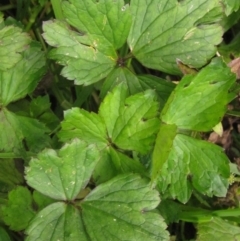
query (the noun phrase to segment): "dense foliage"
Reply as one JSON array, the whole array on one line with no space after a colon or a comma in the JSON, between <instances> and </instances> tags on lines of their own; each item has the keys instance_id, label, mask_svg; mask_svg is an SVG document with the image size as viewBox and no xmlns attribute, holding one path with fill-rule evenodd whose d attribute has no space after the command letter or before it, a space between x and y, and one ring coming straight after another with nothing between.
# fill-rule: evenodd
<instances>
[{"instance_id":1,"label":"dense foliage","mask_svg":"<svg viewBox=\"0 0 240 241\"><path fill-rule=\"evenodd\" d=\"M235 151L235 156L230 160L222 147L208 141L209 133L214 132L221 136L223 132L222 120L226 114L240 116L238 104L240 53L240 2L236 0L148 0L144 1L136 0L72 0L66 1L28 0L6 1L0 4L0 204L0 241L62 241L107 241L196 240L200 241L215 240L240 240L238 169L236 160L240 157L240 151Z\"/></svg>"}]
</instances>

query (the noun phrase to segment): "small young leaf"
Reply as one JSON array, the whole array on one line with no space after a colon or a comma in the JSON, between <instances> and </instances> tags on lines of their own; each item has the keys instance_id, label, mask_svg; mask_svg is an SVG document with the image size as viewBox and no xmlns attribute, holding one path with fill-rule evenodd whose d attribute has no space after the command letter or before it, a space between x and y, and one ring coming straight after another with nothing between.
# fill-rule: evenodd
<instances>
[{"instance_id":1,"label":"small young leaf","mask_svg":"<svg viewBox=\"0 0 240 241\"><path fill-rule=\"evenodd\" d=\"M129 46L134 56L144 65L150 68L173 74L181 73L176 64L176 58L180 59L184 64L198 68L203 66L216 52L215 46L220 43L223 32L222 28L216 23L220 17L212 18L209 25L204 18L206 14L206 9L210 11L215 8L222 8L218 0L200 0L193 3L192 1L162 0L160 3L158 0L148 0L143 2L140 0L131 0L130 9L133 16L133 22L128 39Z\"/></svg>"},{"instance_id":2,"label":"small young leaf","mask_svg":"<svg viewBox=\"0 0 240 241\"><path fill-rule=\"evenodd\" d=\"M210 241L208 240L216 241L214 240L221 241L240 241L240 228L234 224L231 223L227 221L217 217L215 217L209 222L201 223L197 225L198 234L197 241Z\"/></svg>"},{"instance_id":3,"label":"small young leaf","mask_svg":"<svg viewBox=\"0 0 240 241\"><path fill-rule=\"evenodd\" d=\"M163 193L167 190L172 198L176 198L185 204L191 196L192 188L194 188L203 194L210 196L217 195L215 196L223 197L226 195L228 186L228 179L230 174L228 157L223 152L221 148L211 143L204 141L195 139L183 134L177 134L173 141L173 145L168 158L161 169L159 177L158 186Z\"/></svg>"},{"instance_id":4,"label":"small young leaf","mask_svg":"<svg viewBox=\"0 0 240 241\"><path fill-rule=\"evenodd\" d=\"M197 75L191 76L185 76L180 82L172 93L165 106L161 114L161 120L168 124L175 124L181 129L185 129L197 131L210 131L214 126L220 122L222 117L226 111L226 106L232 98L229 92L236 78L227 66L219 61L219 59L215 59L211 64L201 70Z\"/></svg>"},{"instance_id":5,"label":"small young leaf","mask_svg":"<svg viewBox=\"0 0 240 241\"><path fill-rule=\"evenodd\" d=\"M0 56L1 62L0 67L0 71L5 71L8 69L12 68L16 63L22 59L22 55L20 53L24 51L27 47L31 40L31 38L25 33L23 33L21 29L12 25L8 26L6 26L0 29Z\"/></svg>"},{"instance_id":6,"label":"small young leaf","mask_svg":"<svg viewBox=\"0 0 240 241\"><path fill-rule=\"evenodd\" d=\"M44 150L44 151L38 154L37 158L33 158L30 163L30 166L26 170L26 179L28 184L35 189L45 195L58 200L73 200L78 194L87 184L97 163L99 159L99 152L94 144L88 145L84 142L74 139L71 143L63 146L59 151L55 151L51 149Z\"/></svg>"},{"instance_id":7,"label":"small young leaf","mask_svg":"<svg viewBox=\"0 0 240 241\"><path fill-rule=\"evenodd\" d=\"M27 188L20 186L8 193L8 203L4 206L2 211L3 215L3 219L6 224L13 230L17 231L24 230L28 225L30 221L35 215L35 213L32 207L32 197L30 192Z\"/></svg>"}]
</instances>

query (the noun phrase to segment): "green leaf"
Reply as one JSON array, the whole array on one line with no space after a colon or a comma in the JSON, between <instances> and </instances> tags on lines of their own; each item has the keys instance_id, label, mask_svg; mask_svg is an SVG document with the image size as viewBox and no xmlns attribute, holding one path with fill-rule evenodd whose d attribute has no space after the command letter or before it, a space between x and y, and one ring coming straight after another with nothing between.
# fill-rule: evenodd
<instances>
[{"instance_id":1,"label":"green leaf","mask_svg":"<svg viewBox=\"0 0 240 241\"><path fill-rule=\"evenodd\" d=\"M129 95L128 92L127 86L122 83L115 87L113 91L109 92L108 93L101 104L99 110L99 115L104 121L106 125L109 138L112 138L113 136L114 129L116 128L116 122L119 117L122 113L121 114L121 109L124 108L124 101L127 97Z\"/></svg>"},{"instance_id":2,"label":"green leaf","mask_svg":"<svg viewBox=\"0 0 240 241\"><path fill-rule=\"evenodd\" d=\"M165 104L170 95L174 89L176 85L172 82L168 81L152 75L139 75L138 78L140 81L143 89L145 90L150 89L154 89L156 92L158 96L160 101L160 105L163 107Z\"/></svg>"},{"instance_id":3,"label":"green leaf","mask_svg":"<svg viewBox=\"0 0 240 241\"><path fill-rule=\"evenodd\" d=\"M103 154L102 152L102 157L101 159L97 165L94 171L93 176L94 181L98 184L105 182L116 176L120 174L129 173L136 173L146 177L149 175L143 165L139 162L118 151L116 151L113 147L109 147Z\"/></svg>"},{"instance_id":4,"label":"green leaf","mask_svg":"<svg viewBox=\"0 0 240 241\"><path fill-rule=\"evenodd\" d=\"M64 120L61 125L63 129L59 132L59 136L62 141L64 141L69 140L74 138L78 138L90 143L95 143L101 145L106 145L107 133L105 125L101 117L93 112L91 113L82 109L77 108L73 108L70 110L68 110L64 112Z\"/></svg>"},{"instance_id":5,"label":"green leaf","mask_svg":"<svg viewBox=\"0 0 240 241\"><path fill-rule=\"evenodd\" d=\"M147 241L158 240L169 240L168 234L165 230L166 226L158 213L149 212L159 204L159 199L158 194L155 190L151 190L147 181L136 175L121 175L99 186L85 198L81 206L83 211L83 218L86 228L91 240L97 240L95 237L102 237L98 240L141 240Z\"/></svg>"},{"instance_id":6,"label":"green leaf","mask_svg":"<svg viewBox=\"0 0 240 241\"><path fill-rule=\"evenodd\" d=\"M210 241L208 240L217 241L227 241L225 240L232 241L240 241L240 228L232 223L217 217L213 217L215 218L212 218L211 222L201 223L197 225L198 234L197 241Z\"/></svg>"},{"instance_id":7,"label":"green leaf","mask_svg":"<svg viewBox=\"0 0 240 241\"><path fill-rule=\"evenodd\" d=\"M209 131L220 122L223 115L225 114L227 105L231 99L233 94L229 93L236 78L227 66L219 61L219 59L215 59L211 64L201 70L197 75L193 76L189 75L184 77L180 82L172 93L161 114L161 120L168 124L175 124L181 129L188 129L198 131Z\"/></svg>"},{"instance_id":8,"label":"green leaf","mask_svg":"<svg viewBox=\"0 0 240 241\"><path fill-rule=\"evenodd\" d=\"M69 29L67 24L63 22L57 21L49 21L44 23L43 28L45 33L43 35L46 41L50 45L58 48L51 50L48 56L49 58L57 60L57 64L58 63L65 66L62 70L61 74L68 79L75 80L75 84L81 85L79 84L89 85L98 81L106 77L111 70L115 65L116 57L115 53L110 56L105 55L92 46L87 46L81 43L81 36L80 34Z\"/></svg>"},{"instance_id":9,"label":"green leaf","mask_svg":"<svg viewBox=\"0 0 240 241\"><path fill-rule=\"evenodd\" d=\"M3 229L0 225L0 241L11 241L11 240L8 234L4 229L4 227Z\"/></svg>"},{"instance_id":10,"label":"green leaf","mask_svg":"<svg viewBox=\"0 0 240 241\"><path fill-rule=\"evenodd\" d=\"M55 202L56 201L52 199L47 196L46 196L35 190L34 189L33 195L33 199L36 204L37 204L38 210L38 211L41 210L51 204Z\"/></svg>"},{"instance_id":11,"label":"green leaf","mask_svg":"<svg viewBox=\"0 0 240 241\"><path fill-rule=\"evenodd\" d=\"M176 198L183 203L187 202L191 195L193 188L203 194L211 197L215 195L219 197L225 197L228 187L228 179L230 175L229 165L229 161L227 157L223 152L222 148L206 141L198 140L182 134L177 134L173 141L173 145L167 160L164 164L160 172L158 183L158 186L163 194L167 191L172 198Z\"/></svg>"},{"instance_id":12,"label":"green leaf","mask_svg":"<svg viewBox=\"0 0 240 241\"><path fill-rule=\"evenodd\" d=\"M10 226L10 229L17 231L24 230L28 225L30 221L35 215L35 213L32 207L32 197L30 192L27 188L19 186L8 194L8 203L2 208L3 218L4 222L9 226Z\"/></svg>"},{"instance_id":13,"label":"green leaf","mask_svg":"<svg viewBox=\"0 0 240 241\"><path fill-rule=\"evenodd\" d=\"M114 1L108 0L103 0L96 2L89 0L72 0L68 1L63 1L63 12L65 16L68 23L73 26L81 32L84 33L88 44L96 47L100 51L105 51L106 47L110 46L114 49L119 49L125 42L129 33L131 25L131 17L129 9L129 6L125 4L123 0Z\"/></svg>"},{"instance_id":14,"label":"green leaf","mask_svg":"<svg viewBox=\"0 0 240 241\"><path fill-rule=\"evenodd\" d=\"M78 209L71 205L66 204L61 202L53 203L38 213L31 223L29 227L25 231L28 236L25 241L50 241L63 240L74 241L78 240L85 241L90 241L86 234L84 230L83 224Z\"/></svg>"},{"instance_id":15,"label":"green leaf","mask_svg":"<svg viewBox=\"0 0 240 241\"><path fill-rule=\"evenodd\" d=\"M0 130L1 128L0 137L0 151L10 152L14 150L14 151L21 150L23 147L22 141L25 140L29 150L35 152L39 151L47 145L49 145L49 137L44 133L48 131L46 127L35 119L23 116L17 115L9 111L4 107L0 112Z\"/></svg>"},{"instance_id":16,"label":"green leaf","mask_svg":"<svg viewBox=\"0 0 240 241\"><path fill-rule=\"evenodd\" d=\"M22 55L20 53L24 51L27 47L31 40L27 33L23 33L21 29L12 25L8 26L6 26L0 29L0 56L1 62L0 67L0 71L4 71L13 67L16 63L22 59Z\"/></svg>"},{"instance_id":17,"label":"green leaf","mask_svg":"<svg viewBox=\"0 0 240 241\"><path fill-rule=\"evenodd\" d=\"M11 159L0 159L0 181L7 184L11 187L15 187L15 186L23 183L24 181L23 176L17 169L15 163L15 161Z\"/></svg>"},{"instance_id":18,"label":"green leaf","mask_svg":"<svg viewBox=\"0 0 240 241\"><path fill-rule=\"evenodd\" d=\"M137 76L132 73L129 69L125 68L115 68L107 77L105 80L103 85L101 89L101 97L104 97L107 93L108 91L112 91L113 88L118 85L118 84L123 82L127 87L128 85L128 90L131 95L135 94L142 91L146 90L146 88L143 88L141 83Z\"/></svg>"},{"instance_id":19,"label":"green leaf","mask_svg":"<svg viewBox=\"0 0 240 241\"><path fill-rule=\"evenodd\" d=\"M58 151L50 149L45 150L38 154L37 158L32 159L29 166L26 170L26 179L28 184L35 189L45 195L58 200L74 200L78 194L87 184L98 161L99 157L99 152L94 144L88 145L84 142L77 139L74 139L70 144L66 144Z\"/></svg>"},{"instance_id":20,"label":"green leaf","mask_svg":"<svg viewBox=\"0 0 240 241\"><path fill-rule=\"evenodd\" d=\"M60 125L60 121L59 119L54 113L51 109L51 105L48 94L44 96L39 96L31 101L29 108L30 115L35 118L36 118L47 126L50 130L54 130Z\"/></svg>"},{"instance_id":21,"label":"green leaf","mask_svg":"<svg viewBox=\"0 0 240 241\"><path fill-rule=\"evenodd\" d=\"M28 236L26 241L57 240L65 240L74 241L78 240L89 241L104 241L109 240L113 241L122 240L127 240L132 241L137 240L141 241L164 240L169 240L169 233L165 230L166 226L160 215L156 212L150 212L159 205L160 199L157 191L151 189L147 180L143 179L136 175L130 174L119 176L97 187L79 204L79 208L75 205L67 204L58 202L50 205L38 213L31 223L26 232Z\"/></svg>"},{"instance_id":22,"label":"green leaf","mask_svg":"<svg viewBox=\"0 0 240 241\"><path fill-rule=\"evenodd\" d=\"M126 97L127 90L125 85L121 84L110 93L104 100L100 108L99 114L104 120L106 124L108 130L108 134L112 142L120 148L127 150L133 150L137 151L141 153L145 153L150 150L155 138L154 134L157 132L159 124L158 115L158 104L156 100L156 95L154 91L150 90L131 96L127 98Z\"/></svg>"},{"instance_id":23,"label":"green leaf","mask_svg":"<svg viewBox=\"0 0 240 241\"><path fill-rule=\"evenodd\" d=\"M41 51L39 47L30 47L21 55L22 59L11 69L4 71L0 71L0 83L1 81L0 90L0 105L7 106L11 102L15 101L24 97L35 89L40 79L46 71L45 60L43 52Z\"/></svg>"},{"instance_id":24,"label":"green leaf","mask_svg":"<svg viewBox=\"0 0 240 241\"><path fill-rule=\"evenodd\" d=\"M224 9L227 16L231 14L233 12L237 12L239 10L240 6L240 2L237 0L223 0L223 2L225 5L225 9Z\"/></svg>"},{"instance_id":25,"label":"green leaf","mask_svg":"<svg viewBox=\"0 0 240 241\"><path fill-rule=\"evenodd\" d=\"M164 201L163 199L158 207L158 211L159 210L161 215L162 215L164 219L167 224L174 223L174 222L177 223L179 222L181 212L182 212L181 206L177 203L169 199L165 199Z\"/></svg>"},{"instance_id":26,"label":"green leaf","mask_svg":"<svg viewBox=\"0 0 240 241\"><path fill-rule=\"evenodd\" d=\"M62 140L68 140L72 138L77 137L91 143L99 143L102 147L106 146L109 141L109 145L113 143L118 147L125 150L135 150L144 153L150 150L155 138L154 134L157 132L159 124L158 115L158 104L155 92L151 90L146 91L127 98L128 94L127 87L122 83L111 92L110 91L99 108L99 115L94 113L90 113L82 109L74 108L65 112L65 119L62 123L62 129L59 135Z\"/></svg>"},{"instance_id":27,"label":"green leaf","mask_svg":"<svg viewBox=\"0 0 240 241\"><path fill-rule=\"evenodd\" d=\"M49 44L58 48L51 51L49 57L59 61L59 63L65 66L62 71L62 75L69 79L74 80L76 84L81 84L88 85L98 81L106 77L117 63L117 55L116 50L120 48L126 41L131 25L131 16L128 6L125 6L123 0L117 1L111 1L109 0L97 2L98 3L88 0L80 0L82 1L71 0L70 2L64 1L63 4L63 12L67 21L76 30L70 30L67 24L59 21L51 22L53 21L46 22L43 27L44 31L44 37ZM82 69L78 69L80 65Z\"/></svg>"},{"instance_id":28,"label":"green leaf","mask_svg":"<svg viewBox=\"0 0 240 241\"><path fill-rule=\"evenodd\" d=\"M155 144L152 158L152 162L151 179L154 186L156 185L156 180L157 180L163 166L167 160L172 149L174 139L177 133L177 126L175 125L169 125L162 123L161 122L160 127Z\"/></svg>"},{"instance_id":29,"label":"green leaf","mask_svg":"<svg viewBox=\"0 0 240 241\"><path fill-rule=\"evenodd\" d=\"M129 46L134 56L144 65L149 68L156 69L172 74L181 74L177 66L176 59L180 59L185 64L197 68L201 67L206 64L211 57L215 55L216 51L215 46L219 44L222 40L223 31L219 24L215 23L219 20L218 14L214 20L211 15L211 23L206 23L205 13L217 8L222 8L218 0L201 0L193 2L189 0L185 1L170 0L163 0L160 4L158 0L148 0L143 3L139 0L131 0L130 9L133 16L133 22L128 39Z\"/></svg>"}]
</instances>

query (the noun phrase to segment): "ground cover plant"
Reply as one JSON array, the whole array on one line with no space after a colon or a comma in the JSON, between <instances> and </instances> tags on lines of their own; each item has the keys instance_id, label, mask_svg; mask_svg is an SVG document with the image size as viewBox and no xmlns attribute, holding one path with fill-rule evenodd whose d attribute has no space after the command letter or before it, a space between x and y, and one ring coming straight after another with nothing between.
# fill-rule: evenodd
<instances>
[{"instance_id":1,"label":"ground cover plant","mask_svg":"<svg viewBox=\"0 0 240 241\"><path fill-rule=\"evenodd\" d=\"M129 0L78 0L60 1L34 0L6 1L0 4L0 205L0 241L59 241L63 240L76 241L136 240L140 241L165 240L196 240L200 241L215 240L240 240L239 176L240 140L237 128L239 113L239 94L240 5L239 1L227 0L162 0ZM222 144L227 132L232 139L231 147ZM224 120L235 118L230 127L225 128ZM214 144L210 137L215 134L222 143Z\"/></svg>"}]
</instances>

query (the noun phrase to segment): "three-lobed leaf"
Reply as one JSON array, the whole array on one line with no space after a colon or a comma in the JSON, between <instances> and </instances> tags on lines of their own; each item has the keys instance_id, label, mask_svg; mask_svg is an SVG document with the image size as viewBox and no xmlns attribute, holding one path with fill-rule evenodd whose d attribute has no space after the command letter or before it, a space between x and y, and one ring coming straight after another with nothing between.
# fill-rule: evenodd
<instances>
[{"instance_id":1,"label":"three-lobed leaf","mask_svg":"<svg viewBox=\"0 0 240 241\"><path fill-rule=\"evenodd\" d=\"M155 138L155 133L157 132L159 123L158 116L158 111L159 107L156 94L153 90L148 90L128 97L128 90L125 84L121 83L110 92L108 94L102 103L99 109L99 114L92 113L76 108L70 110L65 113L65 119L62 123L62 129L59 134L60 138L63 140L71 139L76 137L84 140L90 143L94 142L103 144L104 145L113 144L122 149L127 150L134 150L141 153L145 153L150 150Z\"/></svg>"},{"instance_id":2,"label":"three-lobed leaf","mask_svg":"<svg viewBox=\"0 0 240 241\"><path fill-rule=\"evenodd\" d=\"M125 239L130 240L148 241L156 239L161 240L169 240L169 233L165 230L166 226L160 215L156 212L150 212L159 205L160 199L157 191L151 189L148 181L139 177L138 175L126 174L117 177L99 186L90 193L82 202L78 204L80 207L58 202L50 205L38 213L26 231L28 236L26 240L31 241L66 239L73 241L79 239L89 241L121 240Z\"/></svg>"},{"instance_id":3,"label":"three-lobed leaf","mask_svg":"<svg viewBox=\"0 0 240 241\"><path fill-rule=\"evenodd\" d=\"M44 151L38 154L37 158L33 158L30 163L30 166L26 170L26 178L28 185L32 187L40 192L45 195L58 200L73 200L84 187L86 186L99 159L99 152L94 144L88 145L84 142L77 139L75 139L69 144L65 144L59 151L55 151L51 149L44 150Z\"/></svg>"},{"instance_id":4,"label":"three-lobed leaf","mask_svg":"<svg viewBox=\"0 0 240 241\"><path fill-rule=\"evenodd\" d=\"M104 100L101 106L99 111L99 115L103 118L106 124L108 130L108 134L112 142L120 148L127 150L133 150L137 151L141 153L145 153L150 150L152 144L155 138L154 134L156 133L158 129L159 121L157 117L159 108L155 92L151 90L136 94L127 98L127 93L128 91L126 85L121 84L113 90L113 92L108 94Z\"/></svg>"},{"instance_id":5,"label":"three-lobed leaf","mask_svg":"<svg viewBox=\"0 0 240 241\"><path fill-rule=\"evenodd\" d=\"M57 48L50 51L49 57L56 60L61 64L65 66L62 71L61 74L67 78L75 81L76 84L81 84L88 85L98 81L106 77L117 63L118 57L116 51L118 49L125 43L131 24L131 16L128 7L125 5L123 0L119 1L112 1L108 0L96 2L89 0L83 0L79 1L73 0L69 2L64 1L62 6L66 20L75 30L70 29L66 23L58 21L49 21L43 24L44 33L44 37L48 44Z\"/></svg>"}]
</instances>

